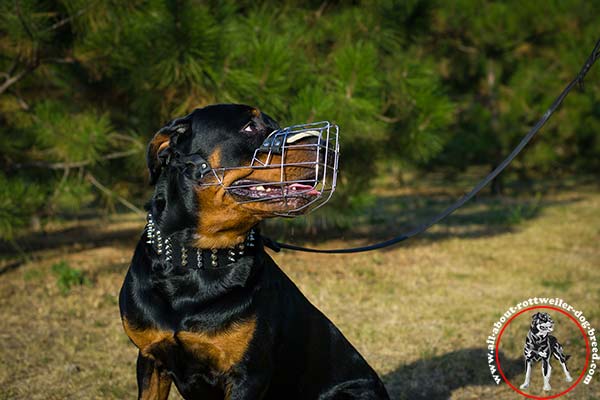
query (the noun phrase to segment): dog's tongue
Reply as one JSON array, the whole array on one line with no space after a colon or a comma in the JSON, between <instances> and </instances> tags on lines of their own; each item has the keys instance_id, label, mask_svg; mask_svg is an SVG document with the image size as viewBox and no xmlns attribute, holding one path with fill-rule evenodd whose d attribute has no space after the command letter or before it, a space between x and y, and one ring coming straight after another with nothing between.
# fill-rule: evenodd
<instances>
[{"instance_id":1,"label":"dog's tongue","mask_svg":"<svg viewBox=\"0 0 600 400\"><path fill-rule=\"evenodd\" d=\"M294 183L288 186L290 191L304 193L312 195L318 195L320 194L314 187L310 185L306 185L298 183Z\"/></svg>"}]
</instances>

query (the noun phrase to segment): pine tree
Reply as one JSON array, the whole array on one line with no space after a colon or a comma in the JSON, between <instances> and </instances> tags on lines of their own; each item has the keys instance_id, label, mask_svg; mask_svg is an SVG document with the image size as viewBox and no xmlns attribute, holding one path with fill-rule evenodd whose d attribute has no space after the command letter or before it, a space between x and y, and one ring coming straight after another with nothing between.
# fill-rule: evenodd
<instances>
[{"instance_id":1,"label":"pine tree","mask_svg":"<svg viewBox=\"0 0 600 400\"><path fill-rule=\"evenodd\" d=\"M22 0L0 3L0 137L4 146L0 159L0 234L10 238L33 217L44 219L89 207L115 211L116 205L136 210L148 195L143 153L147 141L164 122L210 103L238 102L256 105L284 125L330 119L341 126L342 159L339 192L335 197L338 207L328 208L327 215L355 210L370 201L369 189L374 177L398 166L464 168L471 164L495 164L535 120L554 95L571 76L597 36L593 2L491 2L483 1L433 2L428 0L355 2L136 0L131 2L68 0ZM598 90L589 90L583 95L572 96L530 151L521 169L598 169L600 146L596 133L600 124Z\"/></svg>"},{"instance_id":2,"label":"pine tree","mask_svg":"<svg viewBox=\"0 0 600 400\"><path fill-rule=\"evenodd\" d=\"M409 22L425 33L427 18L423 11L427 2L382 2L371 8L364 5L293 2L204 2L155 0L126 2L68 0L51 2L23 1L2 3L0 26L3 38L0 68L6 72L1 85L0 115L3 144L0 206L4 215L1 232L5 237L26 224L28 215L49 216L91 205L113 208L116 199L130 199L139 205L144 195L143 147L154 131L169 119L213 102L241 102L257 105L281 121L282 125L328 119L342 125L343 161L343 183L339 201L348 205L361 204L380 160L408 158L411 146L419 156L410 158L425 159L439 151L443 128L451 120L450 103L442 92L431 61L419 55L418 44L405 24ZM403 144L388 149L390 142Z\"/></svg>"},{"instance_id":3,"label":"pine tree","mask_svg":"<svg viewBox=\"0 0 600 400\"><path fill-rule=\"evenodd\" d=\"M599 5L592 2L575 1L567 2L558 1L506 2L460 1L443 3L435 12L436 25L429 48L441 58L440 69L459 104L458 122L452 140L432 165L452 166L463 170L467 165L486 164L492 169L502 160L539 118L566 84L575 76L599 36L593 10ZM558 168L570 171L597 171L598 140L593 138L598 126L599 90L588 91L571 95L524 156L517 159L511 169L524 176L532 172L547 173ZM501 180L496 180L491 191L498 192L502 187ZM588 80L597 80L598 72L593 70Z\"/></svg>"}]
</instances>

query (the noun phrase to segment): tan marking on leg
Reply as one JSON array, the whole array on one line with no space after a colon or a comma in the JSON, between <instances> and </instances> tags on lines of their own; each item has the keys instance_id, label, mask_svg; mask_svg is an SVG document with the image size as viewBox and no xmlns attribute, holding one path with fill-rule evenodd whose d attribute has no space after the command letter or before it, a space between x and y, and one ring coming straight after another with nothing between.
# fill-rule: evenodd
<instances>
[{"instance_id":1,"label":"tan marking on leg","mask_svg":"<svg viewBox=\"0 0 600 400\"><path fill-rule=\"evenodd\" d=\"M222 331L213 333L199 332L192 332L186 331L177 333L178 340L190 351L199 358L207 360L213 368L222 373L226 373L235 365L241 361L247 350L256 328L256 318L245 321L233 323L230 327Z\"/></svg>"},{"instance_id":2,"label":"tan marking on leg","mask_svg":"<svg viewBox=\"0 0 600 400\"><path fill-rule=\"evenodd\" d=\"M143 388L139 397L142 400L167 400L168 398L172 382L172 379L164 372L160 372L156 367L152 373L148 386Z\"/></svg>"},{"instance_id":3,"label":"tan marking on leg","mask_svg":"<svg viewBox=\"0 0 600 400\"><path fill-rule=\"evenodd\" d=\"M231 383L227 383L225 386L224 393L224 400L230 400L231 397L232 385Z\"/></svg>"},{"instance_id":4,"label":"tan marking on leg","mask_svg":"<svg viewBox=\"0 0 600 400\"><path fill-rule=\"evenodd\" d=\"M154 328L142 329L138 329L134 327L123 317L123 326L126 333L132 341L138 348L143 355L150 358L154 358L150 351L156 346L164 342L171 344L175 344L174 333L169 331L162 331Z\"/></svg>"}]
</instances>

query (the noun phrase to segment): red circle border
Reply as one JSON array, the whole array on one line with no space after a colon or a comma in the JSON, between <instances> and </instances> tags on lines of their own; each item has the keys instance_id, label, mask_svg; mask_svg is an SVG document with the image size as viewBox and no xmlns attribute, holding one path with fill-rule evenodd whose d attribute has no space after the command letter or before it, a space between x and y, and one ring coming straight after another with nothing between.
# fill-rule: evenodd
<instances>
[{"instance_id":1,"label":"red circle border","mask_svg":"<svg viewBox=\"0 0 600 400\"><path fill-rule=\"evenodd\" d=\"M496 341L495 350L495 359L498 370L504 381L516 392L528 398L542 400L553 399L561 396L569 392L575 388L583 378L589 366L590 355L591 351L589 340L583 327L576 318L567 312L557 307L541 305L542 306L535 306L529 307L520 311L508 319L503 326ZM585 365L579 377L571 386L561 393L546 397L535 396L523 392L512 384L506 377L503 371L502 371L499 359L499 346L503 332L513 319L524 312L539 308L551 309L560 312L570 318L577 325L583 336L586 344L586 356Z\"/></svg>"}]
</instances>

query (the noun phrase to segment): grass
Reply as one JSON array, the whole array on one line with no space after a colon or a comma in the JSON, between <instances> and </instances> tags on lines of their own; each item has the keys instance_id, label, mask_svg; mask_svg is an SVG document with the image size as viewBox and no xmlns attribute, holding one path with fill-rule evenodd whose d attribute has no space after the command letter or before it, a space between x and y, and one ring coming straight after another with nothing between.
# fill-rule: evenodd
<instances>
[{"instance_id":1,"label":"grass","mask_svg":"<svg viewBox=\"0 0 600 400\"><path fill-rule=\"evenodd\" d=\"M72 287L78 285L91 285L90 281L81 270L70 267L66 261L63 260L51 266L51 270L56 277L57 286L62 295L67 295Z\"/></svg>"},{"instance_id":2,"label":"grass","mask_svg":"<svg viewBox=\"0 0 600 400\"><path fill-rule=\"evenodd\" d=\"M319 255L283 252L273 257L317 307L333 320L382 377L393 399L514 399L519 397L506 386L493 384L486 365L485 340L495 320L511 305L534 296L560 297L584 311L593 326L600 330L600 247L600 190L592 186L541 191L538 196L525 193L520 197L494 199L480 198L424 236L389 250L352 255ZM54 226L44 239L33 235L35 261L5 270L0 277L0 366L0 399L116 399L136 397L135 372L136 351L121 329L117 300L118 292L143 222L119 216L111 220L86 220L72 226ZM379 190L377 204L355 230L345 232L343 238L318 242L323 248L363 244L373 238L384 237L426 217L434 209L445 205L456 192L446 187L424 185L416 188ZM501 342L502 362L516 384L524 378L520 351L528 322L524 319L508 327ZM581 368L581 336L557 316L557 335L572 358L573 369ZM566 398L581 399L600 399L600 379L597 375L589 386L581 384ZM539 394L541 375L539 363L533 371L532 394ZM555 362L552 383L558 391L562 372ZM68 282L68 291L62 290L60 281ZM171 399L180 398L173 390Z\"/></svg>"}]
</instances>

